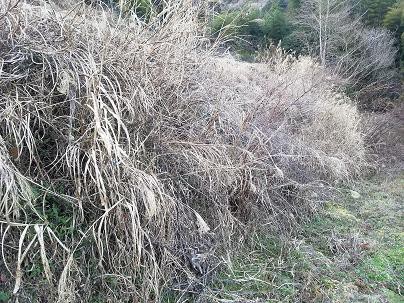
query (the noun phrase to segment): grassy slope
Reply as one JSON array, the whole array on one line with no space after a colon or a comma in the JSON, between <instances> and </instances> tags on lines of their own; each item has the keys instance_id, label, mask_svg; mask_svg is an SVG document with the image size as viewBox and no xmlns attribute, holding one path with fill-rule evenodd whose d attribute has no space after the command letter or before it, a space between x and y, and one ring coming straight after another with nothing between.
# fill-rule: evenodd
<instances>
[{"instance_id":1,"label":"grassy slope","mask_svg":"<svg viewBox=\"0 0 404 303\"><path fill-rule=\"evenodd\" d=\"M404 274L404 221L403 214L404 188L404 172L394 177L379 176L357 184L354 188L342 190L340 198L326 204L325 209L309 223L304 225L293 243L289 244L279 239L258 236L254 244L236 258L226 262L226 266L216 279L206 296L206 302L363 302L404 302L403 292Z\"/></svg>"},{"instance_id":2,"label":"grassy slope","mask_svg":"<svg viewBox=\"0 0 404 303\"><path fill-rule=\"evenodd\" d=\"M404 188L404 172L394 177L376 177L358 184L353 188L343 189L339 198L327 203L322 212L315 216L310 223L305 224L293 241L276 237L256 236L250 245L245 245L245 250L238 253L237 257L225 259L223 269L216 277L206 292L200 297L198 302L237 302L241 303L284 302L404 302L403 292L404 278L404 221L403 214ZM8 302L11 296L9 291L5 291L0 288L0 302ZM177 302L177 296L164 299L166 303ZM93 302L106 302L95 298ZM195 299L183 298L184 302Z\"/></svg>"}]
</instances>

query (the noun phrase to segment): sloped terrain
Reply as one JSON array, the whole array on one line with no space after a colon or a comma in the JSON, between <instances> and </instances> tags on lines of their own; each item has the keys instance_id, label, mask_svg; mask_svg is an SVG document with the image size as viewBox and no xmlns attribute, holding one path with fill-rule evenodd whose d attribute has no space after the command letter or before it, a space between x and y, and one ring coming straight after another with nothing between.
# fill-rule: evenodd
<instances>
[{"instance_id":1,"label":"sloped terrain","mask_svg":"<svg viewBox=\"0 0 404 303\"><path fill-rule=\"evenodd\" d=\"M256 64L243 63L217 52L217 43L205 38L198 8L187 2L171 0L166 10L153 12L147 21L132 15L125 18L101 5L74 1L28 1L0 0L0 197L1 285L2 297L10 295L15 302L158 302L173 294L177 301L201 293L212 279L223 257L258 230L277 237L288 236L319 209L332 186L350 183L367 169L367 153L360 115L354 102L337 88L338 81L309 57L297 58L278 48L269 49Z\"/></svg>"},{"instance_id":2,"label":"sloped terrain","mask_svg":"<svg viewBox=\"0 0 404 303\"><path fill-rule=\"evenodd\" d=\"M338 197L327 203L322 211L309 222L304 224L292 243L275 237L259 236L239 254L231 258L223 260L225 265L206 295L209 302L372 302L387 302L394 303L403 302L404 268L404 173L396 170L357 183L350 188L341 188Z\"/></svg>"}]
</instances>

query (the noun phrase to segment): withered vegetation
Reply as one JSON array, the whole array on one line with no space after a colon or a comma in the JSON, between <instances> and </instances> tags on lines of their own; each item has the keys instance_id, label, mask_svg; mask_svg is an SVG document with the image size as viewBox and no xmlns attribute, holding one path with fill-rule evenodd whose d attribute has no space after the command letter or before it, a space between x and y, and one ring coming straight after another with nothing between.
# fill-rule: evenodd
<instances>
[{"instance_id":1,"label":"withered vegetation","mask_svg":"<svg viewBox=\"0 0 404 303\"><path fill-rule=\"evenodd\" d=\"M111 302L145 302L160 301L166 288L182 292L197 292L216 268L219 256L255 229L264 229L274 233L290 232L299 221L318 207L326 188L359 176L365 165L366 153L357 107L334 86L335 80L308 57L295 58L278 49L272 49L255 64L238 62L229 56L217 54L217 44L204 38L198 8L184 1L170 0L163 11L152 14L147 22L134 18L124 18L102 6L90 7L83 4L57 6L59 2L0 0L0 207L1 271L14 295L21 302L33 302L33 295L52 302L90 302L97 295Z\"/></svg>"}]
</instances>

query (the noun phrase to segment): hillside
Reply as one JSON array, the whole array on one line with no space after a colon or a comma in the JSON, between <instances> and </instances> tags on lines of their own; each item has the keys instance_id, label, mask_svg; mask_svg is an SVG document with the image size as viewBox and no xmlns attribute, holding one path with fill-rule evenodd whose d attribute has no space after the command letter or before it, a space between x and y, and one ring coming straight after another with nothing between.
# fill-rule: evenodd
<instances>
[{"instance_id":1,"label":"hillside","mask_svg":"<svg viewBox=\"0 0 404 303\"><path fill-rule=\"evenodd\" d=\"M0 0L0 301L19 302L241 302L265 300L310 302L354 298L396 298L401 294L400 281L402 261L400 215L402 177L399 172L385 184L378 178L368 183L359 181L380 167L381 154L394 155L400 122L400 110L367 113L360 110L358 99L347 90L347 81L315 56L294 54L278 46L268 45L250 62L239 61L226 48L226 41L210 35L207 6L190 1L171 0L166 3L87 1ZM390 244L381 233L386 230L395 239Z\"/></svg>"}]
</instances>

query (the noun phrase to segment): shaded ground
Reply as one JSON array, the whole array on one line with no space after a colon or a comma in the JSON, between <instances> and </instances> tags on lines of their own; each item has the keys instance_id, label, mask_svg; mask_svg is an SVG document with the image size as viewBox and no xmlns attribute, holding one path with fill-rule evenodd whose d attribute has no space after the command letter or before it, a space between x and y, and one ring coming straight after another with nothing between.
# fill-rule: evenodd
<instances>
[{"instance_id":1,"label":"shaded ground","mask_svg":"<svg viewBox=\"0 0 404 303\"><path fill-rule=\"evenodd\" d=\"M226 266L216 279L209 291L205 295L204 301L209 302L391 302L404 302L404 220L403 216L404 186L404 172L393 172L393 176L378 176L359 183L351 188L341 189L340 197L327 203L323 211L317 215L311 222L303 226L299 234L290 245L280 239L258 236L252 245L237 257L224 261Z\"/></svg>"}]
</instances>

